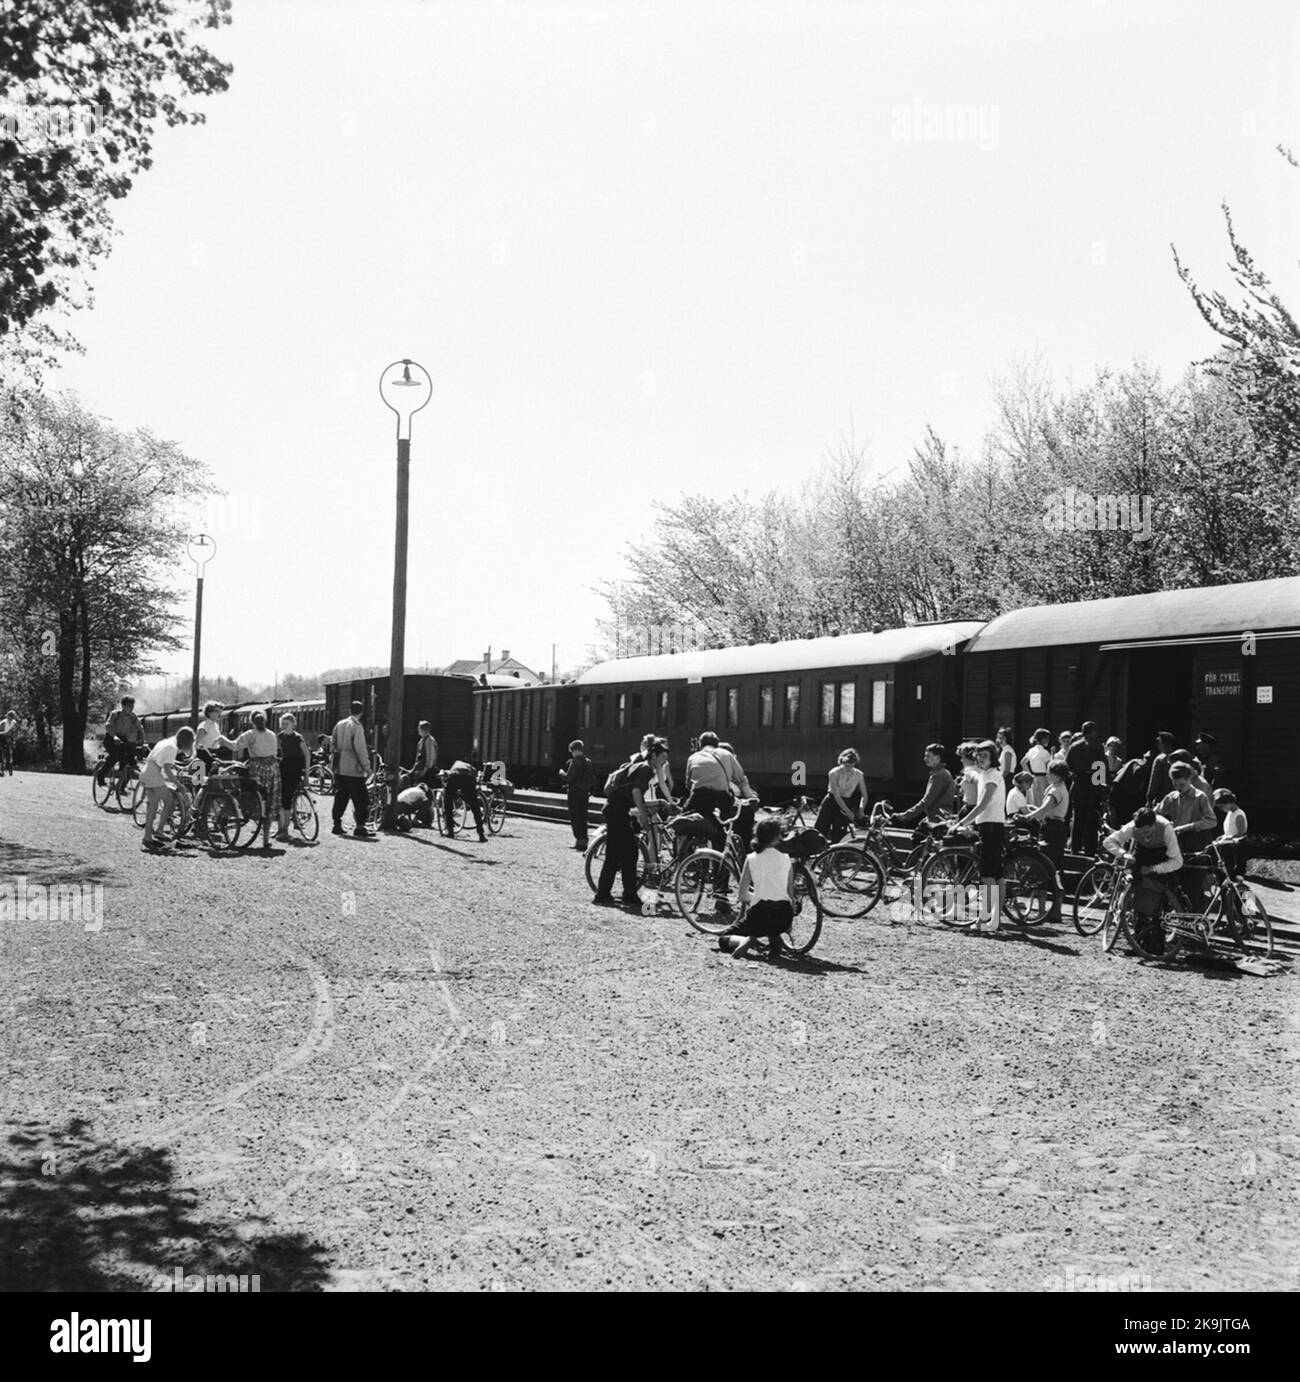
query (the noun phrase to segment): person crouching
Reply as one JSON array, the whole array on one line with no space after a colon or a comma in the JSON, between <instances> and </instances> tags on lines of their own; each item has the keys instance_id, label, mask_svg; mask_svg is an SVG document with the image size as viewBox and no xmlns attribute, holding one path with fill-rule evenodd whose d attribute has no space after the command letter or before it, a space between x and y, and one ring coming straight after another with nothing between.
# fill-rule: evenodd
<instances>
[{"instance_id":1,"label":"person crouching","mask_svg":"<svg viewBox=\"0 0 1300 1382\"><path fill-rule=\"evenodd\" d=\"M732 952L735 959L747 953L756 938L766 938L769 943L768 959L776 961L783 952L782 935L790 931L794 915L794 878L792 857L775 847L782 836L779 820L769 819L758 824L754 833L754 852L747 856L742 872L738 893L741 910L739 918L719 938L719 950Z\"/></svg>"}]
</instances>

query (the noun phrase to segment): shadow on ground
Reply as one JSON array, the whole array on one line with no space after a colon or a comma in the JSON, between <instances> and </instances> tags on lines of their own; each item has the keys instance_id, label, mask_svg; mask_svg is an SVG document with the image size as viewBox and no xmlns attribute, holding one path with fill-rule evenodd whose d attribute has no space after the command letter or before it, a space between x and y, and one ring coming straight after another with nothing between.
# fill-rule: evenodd
<instances>
[{"instance_id":1,"label":"shadow on ground","mask_svg":"<svg viewBox=\"0 0 1300 1382\"><path fill-rule=\"evenodd\" d=\"M268 1234L263 1218L218 1223L199 1214L197 1193L177 1186L170 1152L161 1148L127 1148L96 1140L88 1122L77 1118L58 1128L36 1123L9 1124L7 1142L0 1154L0 1291L101 1291L161 1289L157 1278L174 1280L177 1267L185 1274L259 1277L262 1291L321 1290L329 1278L324 1249L301 1234Z\"/></svg>"},{"instance_id":2,"label":"shadow on ground","mask_svg":"<svg viewBox=\"0 0 1300 1382\"><path fill-rule=\"evenodd\" d=\"M0 841L0 881L25 875L29 882L42 884L55 883L67 884L94 883L108 884L117 881L115 871L107 865L90 861L75 855L46 850L9 841Z\"/></svg>"}]
</instances>

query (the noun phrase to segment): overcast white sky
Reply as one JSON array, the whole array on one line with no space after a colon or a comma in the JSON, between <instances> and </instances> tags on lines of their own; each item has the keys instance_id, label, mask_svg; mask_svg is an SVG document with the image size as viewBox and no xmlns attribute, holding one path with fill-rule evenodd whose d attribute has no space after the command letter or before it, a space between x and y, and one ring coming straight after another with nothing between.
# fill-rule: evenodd
<instances>
[{"instance_id":1,"label":"overcast white sky","mask_svg":"<svg viewBox=\"0 0 1300 1382\"><path fill-rule=\"evenodd\" d=\"M434 376L434 398L414 424L408 660L439 663L504 647L539 668L581 660L601 607L587 587L619 572L622 544L648 529L653 499L797 484L853 424L882 473L903 462L927 425L973 452L989 417L990 379L1036 351L1062 380L1144 357L1171 374L1215 345L1173 271L1170 240L1205 281L1226 283L1221 199L1230 200L1241 235L1295 303L1300 181L1272 149L1299 141L1300 8L1286 0L1024 3L458 3L235 0L234 24L215 43L235 67L230 92L206 102L207 125L160 133L153 167L117 211L122 237L96 277L97 308L73 324L88 350L55 377L120 426L148 425L206 461L229 495L205 592L204 671L250 679L388 659L394 479L393 420L376 393L381 367L409 355ZM926 138L926 106L975 106L973 138Z\"/></svg>"}]
</instances>

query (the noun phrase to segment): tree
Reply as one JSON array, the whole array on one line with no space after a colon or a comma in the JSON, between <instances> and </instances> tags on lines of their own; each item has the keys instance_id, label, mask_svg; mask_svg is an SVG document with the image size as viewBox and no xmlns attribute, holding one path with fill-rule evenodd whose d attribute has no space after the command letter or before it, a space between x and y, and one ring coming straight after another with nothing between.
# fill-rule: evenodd
<instances>
[{"instance_id":1,"label":"tree","mask_svg":"<svg viewBox=\"0 0 1300 1382\"><path fill-rule=\"evenodd\" d=\"M63 767L76 772L83 769L82 749L95 682L123 682L151 668L152 653L183 647L176 633L178 596L169 584L187 535L180 514L184 500L212 490L204 466L146 430L123 434L85 410L73 396L28 396L5 416L0 436L0 562L6 577L0 588L0 626L20 643L30 668L38 657L54 661L55 716L63 725Z\"/></svg>"},{"instance_id":2,"label":"tree","mask_svg":"<svg viewBox=\"0 0 1300 1382\"><path fill-rule=\"evenodd\" d=\"M56 304L85 305L76 294L81 272L108 251L112 233L110 203L127 195L136 176L150 167L153 132L160 118L169 126L202 121L205 116L189 107L189 98L225 90L231 69L195 40L198 31L229 24L230 0L201 0L183 4L168 0L6 0L0 32L0 344L9 336L21 338L9 357L37 354L47 342L27 331L34 318Z\"/></svg>"},{"instance_id":3,"label":"tree","mask_svg":"<svg viewBox=\"0 0 1300 1382\"><path fill-rule=\"evenodd\" d=\"M1201 290L1171 244L1175 267L1204 320L1226 344L1222 350L1204 364L1212 375L1222 379L1236 399L1253 432L1257 449L1271 454L1293 489L1300 481L1300 326L1242 243L1238 240L1229 206L1225 201L1222 206L1232 256L1228 269L1244 300L1234 304L1222 292ZM1291 151L1280 145L1277 150L1294 169L1300 166Z\"/></svg>"}]
</instances>

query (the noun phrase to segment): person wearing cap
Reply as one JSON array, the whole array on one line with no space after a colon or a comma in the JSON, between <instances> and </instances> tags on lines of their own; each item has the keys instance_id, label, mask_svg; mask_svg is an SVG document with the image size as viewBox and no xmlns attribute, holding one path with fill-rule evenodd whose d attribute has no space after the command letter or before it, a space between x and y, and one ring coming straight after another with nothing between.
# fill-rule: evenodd
<instances>
[{"instance_id":1,"label":"person wearing cap","mask_svg":"<svg viewBox=\"0 0 1300 1382\"><path fill-rule=\"evenodd\" d=\"M590 797L597 784L596 770L586 755L583 740L576 739L569 744L570 757L559 774L565 785L570 822L575 842L573 848L584 852L588 847L588 822Z\"/></svg>"},{"instance_id":2,"label":"person wearing cap","mask_svg":"<svg viewBox=\"0 0 1300 1382\"><path fill-rule=\"evenodd\" d=\"M1217 819L1207 794L1193 786L1191 765L1176 760L1169 769L1172 790L1163 798L1158 807L1158 813L1172 825L1184 856L1204 848L1217 832ZM1204 880L1200 871L1194 868L1184 869L1185 886L1191 904L1199 909L1204 901Z\"/></svg>"},{"instance_id":3,"label":"person wearing cap","mask_svg":"<svg viewBox=\"0 0 1300 1382\"><path fill-rule=\"evenodd\" d=\"M1170 731L1160 731L1156 738L1148 783L1147 804L1158 808L1159 804L1170 791L1169 765L1176 750L1176 738Z\"/></svg>"},{"instance_id":4,"label":"person wearing cap","mask_svg":"<svg viewBox=\"0 0 1300 1382\"><path fill-rule=\"evenodd\" d=\"M1032 774L1024 771L1014 774L1013 785L1007 794L1005 808L1008 819L1025 815L1031 809L1028 795L1032 788L1033 780Z\"/></svg>"},{"instance_id":5,"label":"person wearing cap","mask_svg":"<svg viewBox=\"0 0 1300 1382\"><path fill-rule=\"evenodd\" d=\"M1218 753L1217 740L1214 735L1200 731L1193 742L1193 749L1202 766L1202 775L1212 787L1226 785L1221 780L1223 773L1223 765Z\"/></svg>"}]
</instances>

